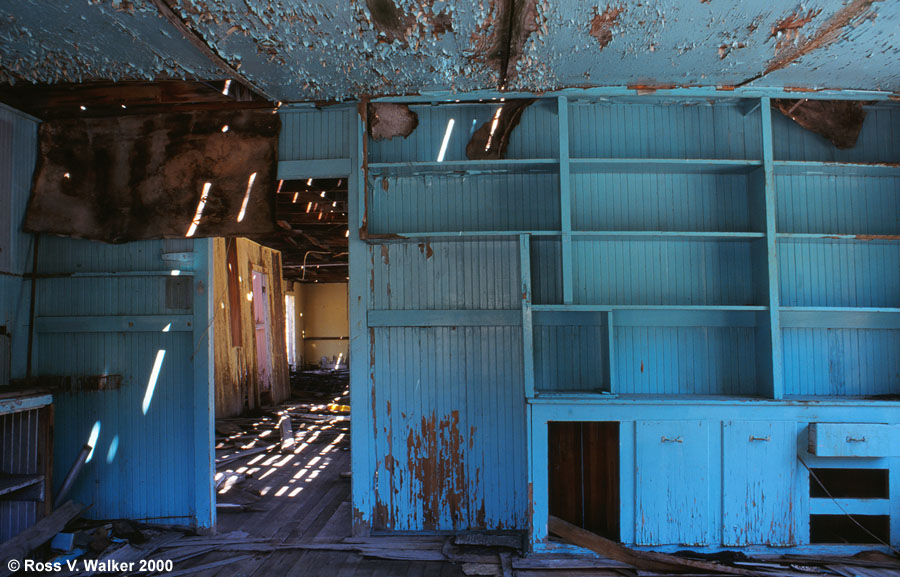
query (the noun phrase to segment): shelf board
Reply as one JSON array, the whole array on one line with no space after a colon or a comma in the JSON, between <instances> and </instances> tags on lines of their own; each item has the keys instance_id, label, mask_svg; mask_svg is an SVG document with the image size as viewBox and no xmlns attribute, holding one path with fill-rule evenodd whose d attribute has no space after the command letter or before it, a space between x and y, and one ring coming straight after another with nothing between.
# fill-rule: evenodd
<instances>
[{"instance_id":1,"label":"shelf board","mask_svg":"<svg viewBox=\"0 0 900 577\"><path fill-rule=\"evenodd\" d=\"M445 232L418 232L376 233L371 234L369 238L364 240L371 242L382 243L394 241L401 241L411 239L438 239L442 240L465 239L470 239L492 237L517 237L524 234L534 236L561 236L561 231L532 231L511 230L507 231L467 231Z\"/></svg>"},{"instance_id":2,"label":"shelf board","mask_svg":"<svg viewBox=\"0 0 900 577\"><path fill-rule=\"evenodd\" d=\"M867 176L900 177L900 163L854 163L810 161L774 161L775 173L779 175L814 175L837 176Z\"/></svg>"},{"instance_id":3,"label":"shelf board","mask_svg":"<svg viewBox=\"0 0 900 577\"><path fill-rule=\"evenodd\" d=\"M574 325L597 324L595 319L590 319L586 313L599 312L611 313L613 327L633 326L660 327L757 327L759 313L769 309L764 306L755 306L645 305L532 305L534 324ZM569 321L552 317L545 322L541 316L550 313L570 313L573 312L584 313Z\"/></svg>"},{"instance_id":4,"label":"shelf board","mask_svg":"<svg viewBox=\"0 0 900 577\"><path fill-rule=\"evenodd\" d=\"M848 328L871 329L900 329L900 308L864 307L779 307L780 324L781 328Z\"/></svg>"},{"instance_id":5,"label":"shelf board","mask_svg":"<svg viewBox=\"0 0 900 577\"><path fill-rule=\"evenodd\" d=\"M42 482L44 477L40 475L2 475L0 478L0 495L5 495L37 484Z\"/></svg>"},{"instance_id":6,"label":"shelf board","mask_svg":"<svg viewBox=\"0 0 900 577\"><path fill-rule=\"evenodd\" d=\"M900 235L883 235L861 234L833 234L811 233L778 233L776 238L786 240L831 240L848 241L871 242L896 242L900 241Z\"/></svg>"},{"instance_id":7,"label":"shelf board","mask_svg":"<svg viewBox=\"0 0 900 577\"><path fill-rule=\"evenodd\" d=\"M708 159L674 159L646 158L570 158L570 164L572 172L595 172L652 173L733 173L740 174L750 172L762 166L762 161L756 160Z\"/></svg>"},{"instance_id":8,"label":"shelf board","mask_svg":"<svg viewBox=\"0 0 900 577\"><path fill-rule=\"evenodd\" d=\"M875 313L900 314L900 308L886 307L797 307L783 306L779 308L780 312L838 312L861 313Z\"/></svg>"},{"instance_id":9,"label":"shelf board","mask_svg":"<svg viewBox=\"0 0 900 577\"><path fill-rule=\"evenodd\" d=\"M748 305L744 306L734 305L599 305L577 304L547 304L539 305L532 305L532 311L573 312L598 312L621 311L679 311L683 310L690 311L762 311L769 310L767 306Z\"/></svg>"},{"instance_id":10,"label":"shelf board","mask_svg":"<svg viewBox=\"0 0 900 577\"><path fill-rule=\"evenodd\" d=\"M605 238L612 240L641 240L650 239L654 240L663 239L684 240L688 239L717 241L726 240L744 240L765 238L765 234L761 232L704 232L670 231L572 231L572 237Z\"/></svg>"},{"instance_id":11,"label":"shelf board","mask_svg":"<svg viewBox=\"0 0 900 577\"><path fill-rule=\"evenodd\" d=\"M497 172L522 171L535 171L546 172L550 170L558 170L560 160L548 158L531 159L468 160L450 160L441 162L433 161L385 162L369 162L368 167L369 174L390 175L406 175L452 173L464 173L473 174Z\"/></svg>"}]
</instances>

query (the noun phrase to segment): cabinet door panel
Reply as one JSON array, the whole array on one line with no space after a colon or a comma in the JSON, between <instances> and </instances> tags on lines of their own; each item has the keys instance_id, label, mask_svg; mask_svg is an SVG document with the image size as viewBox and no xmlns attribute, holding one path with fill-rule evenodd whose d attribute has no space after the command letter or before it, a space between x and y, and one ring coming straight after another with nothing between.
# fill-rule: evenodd
<instances>
[{"instance_id":1,"label":"cabinet door panel","mask_svg":"<svg viewBox=\"0 0 900 577\"><path fill-rule=\"evenodd\" d=\"M710 508L709 473L709 427L706 421L639 421L636 428L636 523L635 542L640 545L678 544L683 545L704 545L709 543L713 513Z\"/></svg>"},{"instance_id":2,"label":"cabinet door panel","mask_svg":"<svg viewBox=\"0 0 900 577\"><path fill-rule=\"evenodd\" d=\"M794 545L796 540L794 499L797 443L795 423L783 421L732 421L723 423L723 544L727 546L759 545Z\"/></svg>"}]
</instances>

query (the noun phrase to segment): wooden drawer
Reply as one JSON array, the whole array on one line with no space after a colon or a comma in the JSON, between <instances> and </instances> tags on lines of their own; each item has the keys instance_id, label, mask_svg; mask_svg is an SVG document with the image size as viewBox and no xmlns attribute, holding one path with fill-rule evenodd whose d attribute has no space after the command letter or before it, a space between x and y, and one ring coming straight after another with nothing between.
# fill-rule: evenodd
<instances>
[{"instance_id":1,"label":"wooden drawer","mask_svg":"<svg viewBox=\"0 0 900 577\"><path fill-rule=\"evenodd\" d=\"M897 430L893 427L885 424L855 423L810 423L809 428L809 453L821 457L881 457L892 456L894 452L892 438Z\"/></svg>"}]
</instances>

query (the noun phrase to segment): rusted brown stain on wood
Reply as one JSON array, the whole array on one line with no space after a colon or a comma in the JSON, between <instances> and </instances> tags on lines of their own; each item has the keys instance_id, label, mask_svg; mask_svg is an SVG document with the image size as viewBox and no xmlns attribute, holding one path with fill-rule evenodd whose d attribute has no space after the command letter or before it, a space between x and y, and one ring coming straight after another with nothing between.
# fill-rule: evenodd
<instances>
[{"instance_id":1,"label":"rusted brown stain on wood","mask_svg":"<svg viewBox=\"0 0 900 577\"><path fill-rule=\"evenodd\" d=\"M763 75L784 68L802 56L808 53L830 44L838 39L845 28L849 25L864 18L875 15L869 10L877 0L853 0L827 20L809 37L801 38L792 46L788 47L782 46L780 52L776 42L776 57L770 61ZM807 16L791 21L789 25L797 27L800 21L805 20Z\"/></svg>"},{"instance_id":2,"label":"rusted brown stain on wood","mask_svg":"<svg viewBox=\"0 0 900 577\"><path fill-rule=\"evenodd\" d=\"M505 157L511 134L520 121L524 111L535 99L507 100L501 107L496 110L492 118L481 125L473 134L466 148L466 157L473 160L488 159L501 159Z\"/></svg>"},{"instance_id":3,"label":"rusted brown stain on wood","mask_svg":"<svg viewBox=\"0 0 900 577\"><path fill-rule=\"evenodd\" d=\"M418 243L418 247L420 251L425 257L427 260L433 257L434 252L431 246L431 242L424 242L422 243Z\"/></svg>"},{"instance_id":4,"label":"rusted brown stain on wood","mask_svg":"<svg viewBox=\"0 0 900 577\"><path fill-rule=\"evenodd\" d=\"M381 253L382 261L384 265L389 266L390 264L389 252L389 248L387 244L382 244L380 249Z\"/></svg>"},{"instance_id":5,"label":"rusted brown stain on wood","mask_svg":"<svg viewBox=\"0 0 900 577\"><path fill-rule=\"evenodd\" d=\"M607 5L602 13L595 6L593 15L590 25L590 34L599 44L602 50L613 40L613 28L617 23L619 16L626 10L620 6Z\"/></svg>"},{"instance_id":6,"label":"rusted brown stain on wood","mask_svg":"<svg viewBox=\"0 0 900 577\"><path fill-rule=\"evenodd\" d=\"M269 111L240 111L142 115L101 118L68 119L46 122L40 126L40 155L25 223L26 230L112 242L169 237L184 237L191 226L206 182L211 183L195 236L239 236L274 232L274 186L280 118ZM237 222L252 173L256 174L243 218Z\"/></svg>"},{"instance_id":7,"label":"rusted brown stain on wood","mask_svg":"<svg viewBox=\"0 0 900 577\"><path fill-rule=\"evenodd\" d=\"M815 10L810 9L804 14L800 11L795 11L776 22L772 27L769 38L776 38L776 53L802 37L801 29L808 24L821 13L821 9Z\"/></svg>"},{"instance_id":8,"label":"rusted brown stain on wood","mask_svg":"<svg viewBox=\"0 0 900 577\"><path fill-rule=\"evenodd\" d=\"M421 418L420 428L411 428L408 434L407 445L409 468L412 477L418 484L419 490L416 497L422 504L423 517L422 522L424 530L439 529L442 514L448 516L453 528L470 528L469 511L469 483L470 473L467 469L465 449L467 441L460 432L459 411L454 410L439 420L434 412ZM482 518L479 522L476 514L476 522L483 523L483 511L479 514Z\"/></svg>"}]
</instances>

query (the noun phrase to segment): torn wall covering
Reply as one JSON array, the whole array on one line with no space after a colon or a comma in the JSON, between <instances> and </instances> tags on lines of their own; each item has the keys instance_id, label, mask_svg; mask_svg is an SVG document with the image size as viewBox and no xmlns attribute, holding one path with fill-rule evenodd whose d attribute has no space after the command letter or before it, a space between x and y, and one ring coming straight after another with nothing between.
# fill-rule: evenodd
<instances>
[{"instance_id":1,"label":"torn wall covering","mask_svg":"<svg viewBox=\"0 0 900 577\"><path fill-rule=\"evenodd\" d=\"M271 232L274 228L272 199L279 118L269 111L184 113L52 121L41 125L39 163L25 224L26 230L114 242L187 235L194 219L198 224L192 236L241 235ZM206 183L210 183L206 200L202 202Z\"/></svg>"},{"instance_id":2,"label":"torn wall covering","mask_svg":"<svg viewBox=\"0 0 900 577\"><path fill-rule=\"evenodd\" d=\"M442 0L352 0L344 2L265 0L166 0L191 33L221 59L263 91L285 101L332 100L386 95L507 89L539 93L567 87L612 86L719 86L786 87L900 90L900 71L895 65L900 49L900 10L895 3L876 0L810 0L800 5L794 0L772 0L766 3L665 0L576 2L541 0L485 0L477 3ZM58 82L108 79L223 78L225 74L185 40L181 30L161 17L148 0L107 0L60 6L26 0L0 7L0 82Z\"/></svg>"}]
</instances>

